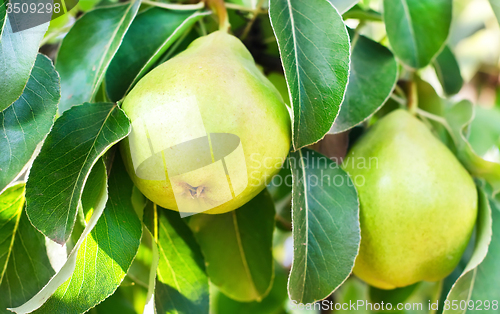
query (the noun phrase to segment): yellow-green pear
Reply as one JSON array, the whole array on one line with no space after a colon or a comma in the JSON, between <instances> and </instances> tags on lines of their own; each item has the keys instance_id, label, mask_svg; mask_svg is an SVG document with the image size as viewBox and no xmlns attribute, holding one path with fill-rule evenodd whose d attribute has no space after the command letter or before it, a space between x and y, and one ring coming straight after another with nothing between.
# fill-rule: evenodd
<instances>
[{"instance_id":1,"label":"yellow-green pear","mask_svg":"<svg viewBox=\"0 0 500 314\"><path fill-rule=\"evenodd\" d=\"M472 178L446 146L439 141L422 122L404 110L400 109L387 115L374 125L352 148L344 160L343 167L352 178L359 194L360 206L361 241L359 254L355 262L354 273L370 285L383 289L390 289L407 286L420 281L437 281L449 275L458 263L467 245L475 224L477 213L477 192Z\"/></svg>"},{"instance_id":2,"label":"yellow-green pear","mask_svg":"<svg viewBox=\"0 0 500 314\"><path fill-rule=\"evenodd\" d=\"M243 205L263 190L266 184L279 170L289 151L291 133L289 112L280 94L272 84L258 69L250 53L239 39L222 31L218 31L196 40L183 52L154 69L140 80L124 100L122 107L132 122L132 131L128 138L122 142L121 147L127 170L135 184L146 197L160 206L190 214L200 212L216 214L231 211Z\"/></svg>"}]
</instances>

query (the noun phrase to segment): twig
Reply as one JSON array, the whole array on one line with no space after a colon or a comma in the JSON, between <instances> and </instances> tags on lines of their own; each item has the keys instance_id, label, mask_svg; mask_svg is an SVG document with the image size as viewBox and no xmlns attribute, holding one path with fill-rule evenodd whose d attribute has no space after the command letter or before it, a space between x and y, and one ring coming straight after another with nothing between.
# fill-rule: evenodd
<instances>
[{"instance_id":1,"label":"twig","mask_svg":"<svg viewBox=\"0 0 500 314\"><path fill-rule=\"evenodd\" d=\"M242 40L244 40L250 31L258 16L261 12L261 9L264 2L264 0L259 0L255 10L254 11L252 19L249 22L243 32L240 38Z\"/></svg>"}]
</instances>

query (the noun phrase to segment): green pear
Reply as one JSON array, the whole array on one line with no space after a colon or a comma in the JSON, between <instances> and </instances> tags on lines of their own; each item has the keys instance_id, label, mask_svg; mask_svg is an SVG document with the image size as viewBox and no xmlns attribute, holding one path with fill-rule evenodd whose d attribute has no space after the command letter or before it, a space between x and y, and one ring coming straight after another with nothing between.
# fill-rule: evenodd
<instances>
[{"instance_id":1,"label":"green pear","mask_svg":"<svg viewBox=\"0 0 500 314\"><path fill-rule=\"evenodd\" d=\"M280 94L268 79L258 69L250 53L238 38L221 31L217 31L194 41L186 50L159 66L143 77L125 98L122 107L132 122L132 132L120 146L127 170L138 189L149 199L162 207L189 213L203 212L214 214L227 212L240 207L264 189L267 183L280 169L290 149L291 128L289 112Z\"/></svg>"},{"instance_id":2,"label":"green pear","mask_svg":"<svg viewBox=\"0 0 500 314\"><path fill-rule=\"evenodd\" d=\"M355 262L353 273L371 285L383 289L390 289L407 286L420 281L438 281L451 273L458 263L467 245L477 219L477 191L471 177L455 157L429 130L424 124L405 110L399 109L387 115L374 125L351 149L346 157L342 166L351 176L359 194L360 208L361 241L359 254Z\"/></svg>"}]
</instances>

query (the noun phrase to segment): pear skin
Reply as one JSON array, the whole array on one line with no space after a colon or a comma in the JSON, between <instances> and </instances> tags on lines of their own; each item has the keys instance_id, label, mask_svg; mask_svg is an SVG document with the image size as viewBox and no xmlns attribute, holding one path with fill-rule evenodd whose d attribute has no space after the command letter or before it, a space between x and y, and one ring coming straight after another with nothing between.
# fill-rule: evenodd
<instances>
[{"instance_id":1,"label":"pear skin","mask_svg":"<svg viewBox=\"0 0 500 314\"><path fill-rule=\"evenodd\" d=\"M400 109L387 115L374 125L352 148L344 160L343 167L353 179L359 195L360 204L361 241L359 254L356 259L353 273L370 285L383 289L391 289L407 286L420 281L438 281L450 274L458 263L468 243L477 218L477 191L472 178L447 147L438 140L422 122L404 110Z\"/></svg>"},{"instance_id":2,"label":"pear skin","mask_svg":"<svg viewBox=\"0 0 500 314\"><path fill-rule=\"evenodd\" d=\"M186 50L154 69L142 78L126 97L122 107L132 122L132 134L120 144L127 170L138 189L150 200L165 208L176 210L181 206L188 212L201 212L215 214L227 212L242 206L265 188L266 184L280 169L290 149L291 133L289 112L280 94L268 79L258 69L250 53L238 38L221 31L217 31L194 41Z\"/></svg>"}]
</instances>

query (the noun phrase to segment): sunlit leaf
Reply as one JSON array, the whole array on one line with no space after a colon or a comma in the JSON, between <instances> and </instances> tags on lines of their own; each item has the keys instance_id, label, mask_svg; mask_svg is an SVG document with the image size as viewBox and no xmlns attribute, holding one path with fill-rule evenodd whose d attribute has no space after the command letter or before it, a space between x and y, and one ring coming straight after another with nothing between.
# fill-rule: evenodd
<instances>
[{"instance_id":1,"label":"sunlit leaf","mask_svg":"<svg viewBox=\"0 0 500 314\"><path fill-rule=\"evenodd\" d=\"M292 300L302 303L309 303L326 298L346 280L351 273L358 251L360 242L359 205L357 194L352 182L347 173L327 157L308 149L303 149L291 154L289 159L291 163L293 178L292 219L293 226L294 256L288 286L289 295Z\"/></svg>"},{"instance_id":2,"label":"sunlit leaf","mask_svg":"<svg viewBox=\"0 0 500 314\"><path fill-rule=\"evenodd\" d=\"M199 214L192 217L189 223L197 239L205 258L208 274L212 283L216 285L223 293L235 300L246 302L263 299L270 291L273 278L272 239L275 211L271 196L266 189L241 208L228 213L215 215Z\"/></svg>"},{"instance_id":3,"label":"sunlit leaf","mask_svg":"<svg viewBox=\"0 0 500 314\"><path fill-rule=\"evenodd\" d=\"M59 78L51 62L46 56L39 54L36 61L25 89L21 97L12 105L2 112L0 112L0 147L5 148L0 155L0 192L20 174L23 169L32 157L38 145L44 138L49 131L53 124L57 110L57 106L60 97Z\"/></svg>"},{"instance_id":4,"label":"sunlit leaf","mask_svg":"<svg viewBox=\"0 0 500 314\"><path fill-rule=\"evenodd\" d=\"M17 312L22 313L28 312L30 308L36 308L45 301L44 294L51 297L34 313L83 313L101 302L114 292L123 280L137 252L141 236L141 224L134 210L130 196L133 186L119 155L116 155L113 163L109 180L109 199L106 193L106 172L102 161L98 162L93 168L82 197L82 205L87 225L79 240L62 269L38 295L20 308Z\"/></svg>"},{"instance_id":5,"label":"sunlit leaf","mask_svg":"<svg viewBox=\"0 0 500 314\"><path fill-rule=\"evenodd\" d=\"M334 7L326 0L271 0L269 13L272 24L279 46L281 58L288 86L290 102L293 109L293 125L292 129L293 145L295 149L317 142L329 131L339 111L346 89L349 72L349 38L343 20Z\"/></svg>"},{"instance_id":6,"label":"sunlit leaf","mask_svg":"<svg viewBox=\"0 0 500 314\"><path fill-rule=\"evenodd\" d=\"M44 236L32 227L24 211L24 182L13 186L9 188L0 195L0 306L0 313L12 313L6 308L20 305L26 301L43 287L54 273L47 255Z\"/></svg>"},{"instance_id":7,"label":"sunlit leaf","mask_svg":"<svg viewBox=\"0 0 500 314\"><path fill-rule=\"evenodd\" d=\"M203 256L192 232L181 218L178 212L173 211L152 205L146 209L145 221L153 235L156 233L157 242L158 262L156 272L156 281L154 295L154 301L157 313L208 313L209 305L209 286Z\"/></svg>"},{"instance_id":8,"label":"sunlit leaf","mask_svg":"<svg viewBox=\"0 0 500 314\"><path fill-rule=\"evenodd\" d=\"M33 164L27 186L26 194L27 202L27 212L33 225L48 237L59 243L65 243L70 235L74 225L78 204L88 175L93 165L108 148L126 136L130 131L130 123L124 112L114 104L108 103L85 103L66 112L58 119L44 143L40 153Z\"/></svg>"},{"instance_id":9,"label":"sunlit leaf","mask_svg":"<svg viewBox=\"0 0 500 314\"><path fill-rule=\"evenodd\" d=\"M98 91L107 69L112 59L119 47L125 34L136 14L140 5L140 0L135 0L130 2L107 6L90 11L77 20L62 42L56 61L56 69L61 77L61 90L62 94L59 112L61 113L76 105L92 100Z\"/></svg>"}]
</instances>

